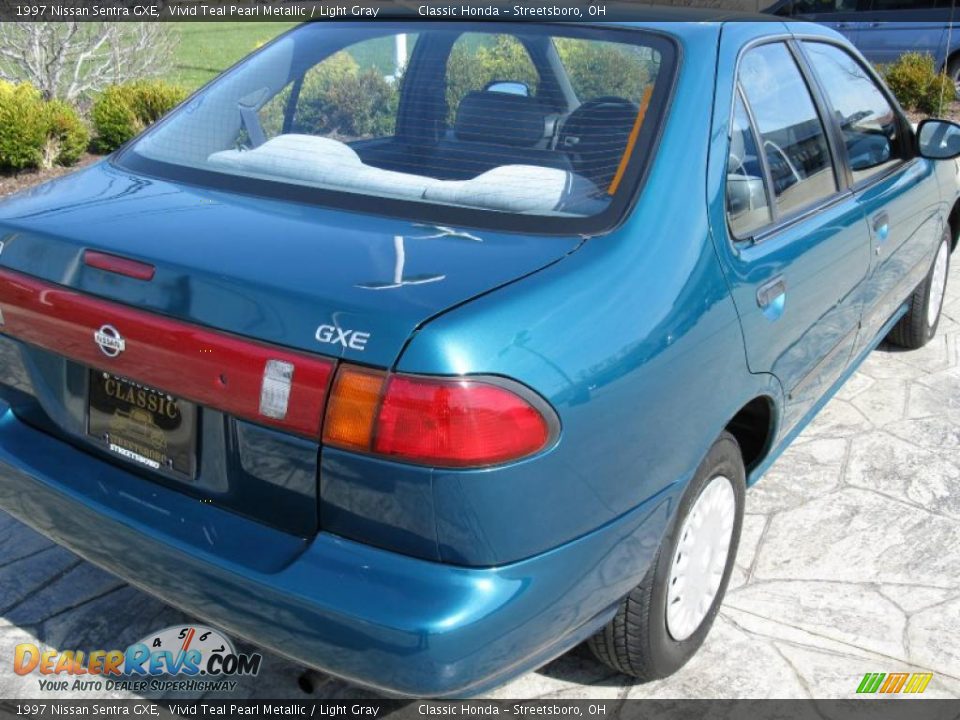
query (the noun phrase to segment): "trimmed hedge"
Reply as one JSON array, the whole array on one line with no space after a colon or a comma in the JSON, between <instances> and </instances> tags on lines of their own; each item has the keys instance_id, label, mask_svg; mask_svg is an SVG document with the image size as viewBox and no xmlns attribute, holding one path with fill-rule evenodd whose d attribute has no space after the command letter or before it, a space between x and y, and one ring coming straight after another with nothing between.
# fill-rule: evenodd
<instances>
[{"instance_id":1,"label":"trimmed hedge","mask_svg":"<svg viewBox=\"0 0 960 720\"><path fill-rule=\"evenodd\" d=\"M45 142L45 136L40 107L42 100L39 91L28 84L13 84L0 81L0 167L16 170L40 166Z\"/></svg>"},{"instance_id":2,"label":"trimmed hedge","mask_svg":"<svg viewBox=\"0 0 960 720\"><path fill-rule=\"evenodd\" d=\"M86 126L72 107L60 101L44 101L38 90L27 83L14 84L0 81L0 168L8 170L19 170L29 168L47 168L56 164L71 165L77 162L87 148L90 137Z\"/></svg>"},{"instance_id":3,"label":"trimmed hedge","mask_svg":"<svg viewBox=\"0 0 960 720\"><path fill-rule=\"evenodd\" d=\"M896 63L880 68L888 85L903 107L909 110L934 115L941 114L945 106L952 102L955 96L955 88L951 79L945 75L937 72L934 59L931 55L912 52L903 55Z\"/></svg>"},{"instance_id":4,"label":"trimmed hedge","mask_svg":"<svg viewBox=\"0 0 960 720\"><path fill-rule=\"evenodd\" d=\"M75 164L82 156L90 144L90 134L85 124L71 106L62 101L55 100L47 103L47 143L45 155L49 159L49 163L67 166Z\"/></svg>"},{"instance_id":5,"label":"trimmed hedge","mask_svg":"<svg viewBox=\"0 0 960 720\"><path fill-rule=\"evenodd\" d=\"M141 132L185 99L188 93L184 88L161 81L138 81L130 83L109 86L95 98L91 111L91 117L96 134L95 145L100 152L111 152Z\"/></svg>"}]
</instances>

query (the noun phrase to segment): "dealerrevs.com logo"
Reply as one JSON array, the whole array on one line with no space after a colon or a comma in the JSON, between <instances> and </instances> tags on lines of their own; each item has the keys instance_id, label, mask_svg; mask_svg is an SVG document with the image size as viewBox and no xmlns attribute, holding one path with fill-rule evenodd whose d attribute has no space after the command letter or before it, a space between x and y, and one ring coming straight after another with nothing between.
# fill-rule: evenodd
<instances>
[{"instance_id":1,"label":"dealerrevs.com logo","mask_svg":"<svg viewBox=\"0 0 960 720\"><path fill-rule=\"evenodd\" d=\"M237 653L231 640L217 630L199 625L173 626L147 636L123 650L86 650L72 649L43 651L34 644L26 643L15 646L14 671L19 675L38 674L39 689L44 692L125 690L137 692L152 691L233 691L239 683L233 678L257 676L263 657L258 653Z\"/></svg>"}]
</instances>

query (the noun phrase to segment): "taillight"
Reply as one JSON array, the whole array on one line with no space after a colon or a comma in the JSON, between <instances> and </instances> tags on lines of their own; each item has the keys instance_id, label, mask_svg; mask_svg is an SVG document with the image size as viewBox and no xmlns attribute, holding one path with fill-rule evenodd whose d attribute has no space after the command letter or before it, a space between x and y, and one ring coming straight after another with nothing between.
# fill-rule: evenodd
<instances>
[{"instance_id":1,"label":"taillight","mask_svg":"<svg viewBox=\"0 0 960 720\"><path fill-rule=\"evenodd\" d=\"M465 466L491 465L531 455L545 447L551 435L548 419L526 399L502 386L469 380L442 380L392 375L388 382L377 420L373 449L378 454L434 465Z\"/></svg>"},{"instance_id":2,"label":"taillight","mask_svg":"<svg viewBox=\"0 0 960 720\"><path fill-rule=\"evenodd\" d=\"M543 400L518 384L497 378L443 378L386 373L342 365L333 386L325 420L323 442L332 447L374 454L406 462L443 467L482 467L521 459L545 449L554 439L558 423L555 414Z\"/></svg>"}]
</instances>

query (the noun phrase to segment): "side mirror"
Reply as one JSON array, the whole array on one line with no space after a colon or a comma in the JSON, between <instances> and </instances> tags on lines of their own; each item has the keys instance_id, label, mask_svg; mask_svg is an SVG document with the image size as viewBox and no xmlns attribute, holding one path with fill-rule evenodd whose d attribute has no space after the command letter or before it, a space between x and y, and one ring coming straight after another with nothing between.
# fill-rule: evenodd
<instances>
[{"instance_id":1,"label":"side mirror","mask_svg":"<svg viewBox=\"0 0 960 720\"><path fill-rule=\"evenodd\" d=\"M926 119L920 123L917 132L917 142L919 154L923 157L934 160L947 160L960 157L960 125L949 121L936 119Z\"/></svg>"},{"instance_id":2,"label":"side mirror","mask_svg":"<svg viewBox=\"0 0 960 720\"><path fill-rule=\"evenodd\" d=\"M495 92L530 97L529 87L525 83L517 81L492 81L484 89L485 92Z\"/></svg>"}]
</instances>

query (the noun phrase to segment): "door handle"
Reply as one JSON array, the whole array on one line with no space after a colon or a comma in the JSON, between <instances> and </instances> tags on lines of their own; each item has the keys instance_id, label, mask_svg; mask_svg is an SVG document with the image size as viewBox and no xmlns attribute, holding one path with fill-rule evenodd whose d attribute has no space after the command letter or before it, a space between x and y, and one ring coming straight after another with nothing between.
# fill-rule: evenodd
<instances>
[{"instance_id":1,"label":"door handle","mask_svg":"<svg viewBox=\"0 0 960 720\"><path fill-rule=\"evenodd\" d=\"M757 303L761 309L768 309L774 301L785 294L786 290L786 282L783 275L779 275L761 285L757 291Z\"/></svg>"}]
</instances>

